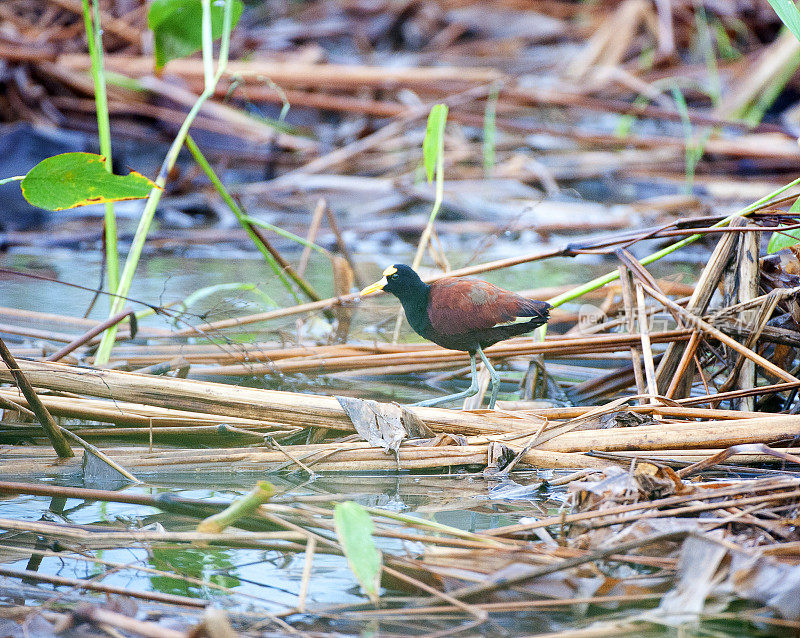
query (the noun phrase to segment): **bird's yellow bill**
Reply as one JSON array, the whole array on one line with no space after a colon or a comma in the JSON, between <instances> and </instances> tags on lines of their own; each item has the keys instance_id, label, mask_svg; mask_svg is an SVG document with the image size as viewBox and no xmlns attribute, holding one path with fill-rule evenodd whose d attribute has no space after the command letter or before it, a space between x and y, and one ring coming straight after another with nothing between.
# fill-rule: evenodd
<instances>
[{"instance_id":1,"label":"bird's yellow bill","mask_svg":"<svg viewBox=\"0 0 800 638\"><path fill-rule=\"evenodd\" d=\"M388 282L385 276L378 281L366 287L360 291L359 296L361 297L370 295L375 294L383 289L388 283Z\"/></svg>"}]
</instances>

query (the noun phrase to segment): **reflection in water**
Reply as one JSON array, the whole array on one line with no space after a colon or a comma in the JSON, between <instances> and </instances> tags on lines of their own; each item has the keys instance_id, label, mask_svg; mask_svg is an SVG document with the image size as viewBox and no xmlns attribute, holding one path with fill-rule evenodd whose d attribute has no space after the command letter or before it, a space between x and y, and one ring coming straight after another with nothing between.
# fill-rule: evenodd
<instances>
[{"instance_id":1,"label":"reflection in water","mask_svg":"<svg viewBox=\"0 0 800 638\"><path fill-rule=\"evenodd\" d=\"M0 563L70 578L98 578L101 583L133 589L213 600L235 608L255 600L275 614L296 606L305 562L305 552L171 544L131 543L129 547L83 547L66 541L57 545L37 543L37 536L0 531ZM279 503L327 507L337 500L350 499L364 505L400 512L471 531L515 522L522 516L541 515L558 503L533 490L522 490L522 500L491 499L491 487L496 484L474 475L321 476L314 480L294 483L286 477L275 477ZM198 520L147 507L120 503L23 496L2 500L3 515L13 519L15 510L25 511L27 520L47 520L100 527L107 530L144 530L193 531ZM320 545L315 555L307 602L310 607L363 601L361 592L343 557L329 553ZM230 500L249 491L260 475L238 474L191 475L156 486L131 486L125 492L155 494L169 493L193 499ZM378 538L380 550L399 556L414 556L419 544L388 538ZM520 484L539 484L535 472L517 476ZM141 571L143 567L174 573L176 577ZM220 587L245 595L231 600ZM88 561L74 550L109 563L104 564ZM44 553L33 558L30 549L40 549ZM322 528L315 530L322 535L332 533ZM59 555L46 555L55 548ZM78 485L78 481L59 481Z\"/></svg>"},{"instance_id":2,"label":"reflection in water","mask_svg":"<svg viewBox=\"0 0 800 638\"><path fill-rule=\"evenodd\" d=\"M173 572L196 579L201 579L228 588L235 588L241 583L236 576L237 570L228 551L212 548L177 548L155 547L151 550L150 559L151 566L160 570ZM171 594L194 597L207 597L210 593L204 586L185 580L155 575L149 577L153 590Z\"/></svg>"}]
</instances>

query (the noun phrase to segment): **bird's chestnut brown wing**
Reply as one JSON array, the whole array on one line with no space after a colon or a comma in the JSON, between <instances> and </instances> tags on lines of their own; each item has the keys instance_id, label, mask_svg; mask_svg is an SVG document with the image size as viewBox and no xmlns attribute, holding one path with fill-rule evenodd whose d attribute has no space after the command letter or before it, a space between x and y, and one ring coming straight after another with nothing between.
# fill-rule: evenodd
<instances>
[{"instance_id":1,"label":"bird's chestnut brown wing","mask_svg":"<svg viewBox=\"0 0 800 638\"><path fill-rule=\"evenodd\" d=\"M439 333L448 334L458 334L470 331L490 328L498 324L513 321L517 316L524 298L484 281L448 278L440 280L431 284L429 296L428 315L432 328Z\"/></svg>"}]
</instances>

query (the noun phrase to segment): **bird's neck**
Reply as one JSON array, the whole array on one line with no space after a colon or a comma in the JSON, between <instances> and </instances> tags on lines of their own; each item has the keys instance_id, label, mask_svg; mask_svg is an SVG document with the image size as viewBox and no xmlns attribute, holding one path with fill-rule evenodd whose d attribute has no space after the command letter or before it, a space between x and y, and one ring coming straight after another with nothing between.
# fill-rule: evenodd
<instances>
[{"instance_id":1,"label":"bird's neck","mask_svg":"<svg viewBox=\"0 0 800 638\"><path fill-rule=\"evenodd\" d=\"M408 321L412 328L420 335L425 336L430 326L430 323L427 310L429 295L429 285L420 281L413 294L400 301L403 307Z\"/></svg>"}]
</instances>

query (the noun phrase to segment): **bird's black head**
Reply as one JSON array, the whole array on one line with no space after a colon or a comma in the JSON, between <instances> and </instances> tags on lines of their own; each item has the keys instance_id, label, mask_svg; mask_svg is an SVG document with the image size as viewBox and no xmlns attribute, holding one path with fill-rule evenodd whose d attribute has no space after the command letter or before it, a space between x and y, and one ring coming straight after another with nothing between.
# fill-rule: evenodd
<instances>
[{"instance_id":1,"label":"bird's black head","mask_svg":"<svg viewBox=\"0 0 800 638\"><path fill-rule=\"evenodd\" d=\"M424 296L427 300L427 286L410 266L403 264L396 264L384 270L382 279L367 287L360 292L360 296L368 296L382 290L389 292L401 300L411 299Z\"/></svg>"}]
</instances>

